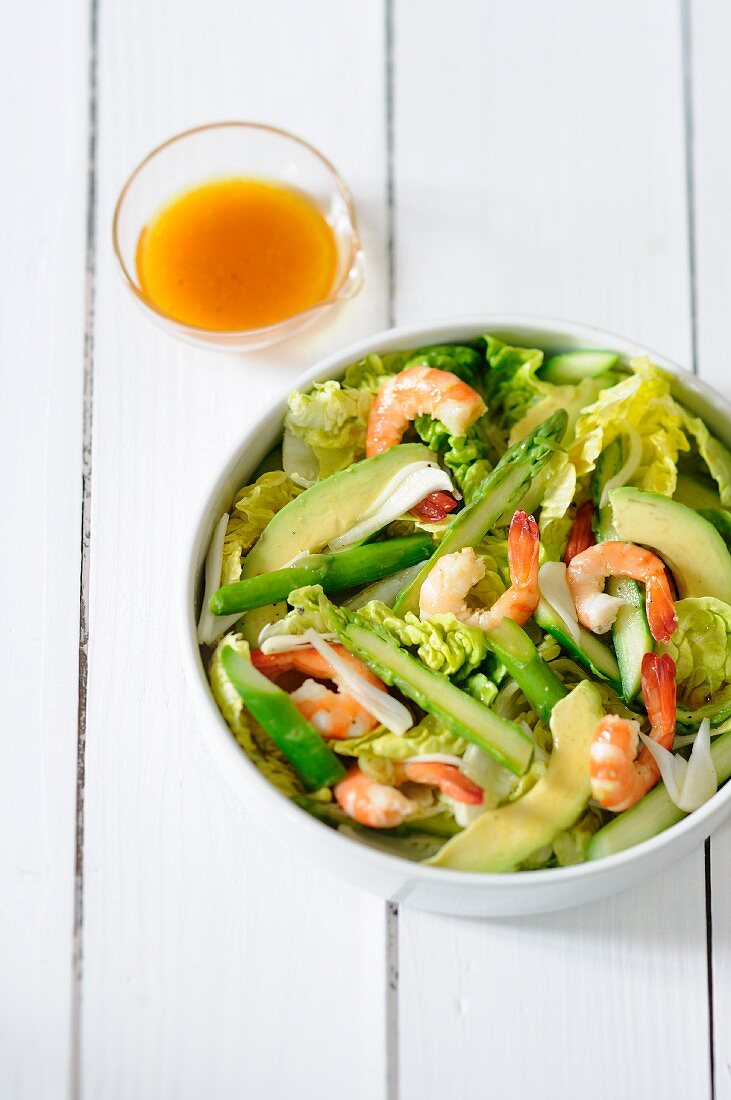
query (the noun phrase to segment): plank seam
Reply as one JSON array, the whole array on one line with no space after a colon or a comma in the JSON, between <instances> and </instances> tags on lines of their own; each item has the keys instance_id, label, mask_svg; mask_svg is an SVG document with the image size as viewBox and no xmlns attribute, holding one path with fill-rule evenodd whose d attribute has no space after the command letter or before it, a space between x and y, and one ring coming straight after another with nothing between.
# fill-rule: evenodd
<instances>
[{"instance_id":1,"label":"plank seam","mask_svg":"<svg viewBox=\"0 0 731 1100\"><path fill-rule=\"evenodd\" d=\"M399 905L392 901L387 901L386 906L386 1032L387 1039L386 1054L386 1073L387 1077L386 1094L387 1100L398 1100L399 1092L399 1043L398 998L399 968Z\"/></svg>"},{"instance_id":2,"label":"plank seam","mask_svg":"<svg viewBox=\"0 0 731 1100\"><path fill-rule=\"evenodd\" d=\"M81 1091L81 1026L83 959L83 887L85 765L89 630L88 623L91 523L94 340L95 283L96 271L96 210L97 98L98 0L90 0L88 42L89 56L88 79L88 109L86 226L82 424L81 504L79 607L77 746L73 923L72 948L72 982L70 1092L72 1098L77 1098Z\"/></svg>"},{"instance_id":3,"label":"plank seam","mask_svg":"<svg viewBox=\"0 0 731 1100\"><path fill-rule=\"evenodd\" d=\"M706 920L706 945L708 1000L709 1004L709 1064L711 1100L715 1100L716 1096L715 1034L714 1005L713 960L713 911L712 888L711 841L708 837L705 842L704 849Z\"/></svg>"},{"instance_id":4,"label":"plank seam","mask_svg":"<svg viewBox=\"0 0 731 1100\"><path fill-rule=\"evenodd\" d=\"M683 102L687 219L687 239L689 274L689 300L691 319L691 363L693 374L698 375L697 286L694 149L694 132L692 41L692 20L689 0L680 0L682 56ZM707 837L704 847L705 901L706 919L706 957L708 1012L709 1083L711 1100L715 1100L716 1089L713 962L713 940L711 854L711 840Z\"/></svg>"}]
</instances>

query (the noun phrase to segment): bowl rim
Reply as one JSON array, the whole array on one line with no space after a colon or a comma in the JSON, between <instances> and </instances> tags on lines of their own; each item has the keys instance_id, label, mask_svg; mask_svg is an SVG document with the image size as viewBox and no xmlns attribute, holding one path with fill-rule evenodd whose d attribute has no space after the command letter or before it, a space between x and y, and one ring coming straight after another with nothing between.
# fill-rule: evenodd
<instances>
[{"instance_id":1,"label":"bowl rim","mask_svg":"<svg viewBox=\"0 0 731 1100\"><path fill-rule=\"evenodd\" d=\"M353 270L362 267L363 251L356 205L349 185L333 164L320 150L307 140L281 127L251 120L223 120L206 123L175 133L149 151L133 169L122 186L114 206L111 229L113 251L124 283L142 306L169 324L173 324L195 338L209 341L214 338L226 337L227 341L264 339L353 295L341 293L352 277ZM239 129L261 131L291 141L319 160L332 177L345 203L352 232L350 248L341 277L330 289L327 296L306 309L268 325L246 329L217 330L187 323L157 307L142 291L124 259L120 239L120 223L122 211L129 192L140 174L161 153L170 147L205 132L226 129Z\"/></svg>"},{"instance_id":2,"label":"bowl rim","mask_svg":"<svg viewBox=\"0 0 731 1100\"><path fill-rule=\"evenodd\" d=\"M369 847L323 824L276 789L237 744L214 699L200 655L193 601L199 567L196 558L203 538L210 537L210 515L221 488L261 432L262 424L284 411L289 391L341 374L347 365L388 345L416 346L463 339L493 330L537 330L561 338L585 340L599 348L599 342L626 357L647 356L681 381L684 389L713 404L731 430L731 403L713 388L665 356L626 337L597 326L533 314L495 313L457 316L387 328L336 351L303 372L275 394L258 413L255 421L233 446L197 504L184 551L179 588L180 600L178 626L185 672L201 728L210 745L226 751L233 771L223 774L239 795L244 787L255 790L260 802L270 803L271 812L320 845L328 845L335 858L342 857L391 875L437 887L496 893L506 889L528 891L537 884L557 886L592 880L647 858L675 842L693 832L704 838L731 810L731 781L724 785L705 805L655 836L612 855L570 866L510 872L476 872L430 866ZM716 819L706 830L706 821Z\"/></svg>"}]
</instances>

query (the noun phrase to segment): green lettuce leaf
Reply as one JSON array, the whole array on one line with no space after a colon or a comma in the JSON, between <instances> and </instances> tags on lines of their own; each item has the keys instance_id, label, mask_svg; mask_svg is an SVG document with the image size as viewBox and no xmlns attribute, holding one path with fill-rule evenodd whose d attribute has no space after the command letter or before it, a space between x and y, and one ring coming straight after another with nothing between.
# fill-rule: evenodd
<instances>
[{"instance_id":1,"label":"green lettuce leaf","mask_svg":"<svg viewBox=\"0 0 731 1100\"><path fill-rule=\"evenodd\" d=\"M452 615L441 615L422 620L409 611L403 620L398 617L383 603L372 601L357 612L361 618L372 624L383 628L404 646L414 648L420 660L429 668L449 676L464 677L479 668L488 653L482 630L466 626Z\"/></svg>"},{"instance_id":2,"label":"green lettuce leaf","mask_svg":"<svg viewBox=\"0 0 731 1100\"><path fill-rule=\"evenodd\" d=\"M671 396L669 378L661 369L643 357L631 361L632 374L615 385L602 391L595 402L584 411L577 421L575 439L568 449L569 460L576 465L577 449L584 448L584 464L593 469L595 457L621 434L626 424L632 425L639 433L643 449L640 465L628 484L672 497L676 485L678 455L689 449L680 408Z\"/></svg>"},{"instance_id":3,"label":"green lettuce leaf","mask_svg":"<svg viewBox=\"0 0 731 1100\"><path fill-rule=\"evenodd\" d=\"M467 692L488 708L492 706L497 696L499 690L496 684L482 672L471 674L465 681L462 686Z\"/></svg>"},{"instance_id":4,"label":"green lettuce leaf","mask_svg":"<svg viewBox=\"0 0 731 1100\"><path fill-rule=\"evenodd\" d=\"M563 442L568 443L574 438L577 421L584 410L596 401L602 390L609 388L608 383L609 379L600 377L583 379L579 384L552 385L549 392L529 408L520 421L513 425L509 438L509 445L514 445L536 428L542 421L559 409L564 409L568 415L568 423Z\"/></svg>"},{"instance_id":5,"label":"green lettuce leaf","mask_svg":"<svg viewBox=\"0 0 731 1100\"><path fill-rule=\"evenodd\" d=\"M328 743L338 754L357 757L368 756L393 760L402 760L411 756L436 753L444 753L462 756L468 743L453 735L433 716L427 715L402 736L390 733L381 726L362 737Z\"/></svg>"},{"instance_id":6,"label":"green lettuce leaf","mask_svg":"<svg viewBox=\"0 0 731 1100\"><path fill-rule=\"evenodd\" d=\"M693 437L699 453L717 484L722 504L726 506L731 505L731 454L728 450L717 438L712 435L702 420L693 416L682 406L678 406L683 426L688 434Z\"/></svg>"},{"instance_id":7,"label":"green lettuce leaf","mask_svg":"<svg viewBox=\"0 0 731 1100\"><path fill-rule=\"evenodd\" d=\"M504 426L509 428L524 417L529 407L543 397L549 395L554 387L538 378L536 374L543 362L543 352L537 349L512 347L491 336L485 335L485 355L487 366L483 393L492 417L500 416Z\"/></svg>"},{"instance_id":8,"label":"green lettuce leaf","mask_svg":"<svg viewBox=\"0 0 731 1100\"><path fill-rule=\"evenodd\" d=\"M505 591L510 584L508 557L507 530L504 535L494 532L484 536L474 547L476 555L485 566L485 573L482 579L476 583L470 591L468 601L473 607L490 608Z\"/></svg>"},{"instance_id":9,"label":"green lettuce leaf","mask_svg":"<svg viewBox=\"0 0 731 1100\"><path fill-rule=\"evenodd\" d=\"M345 386L368 390L373 394L377 393L387 377L414 366L423 365L453 373L476 388L480 386L483 364L483 358L479 351L466 345L438 345L429 347L389 353L382 355L370 354L347 368L344 378Z\"/></svg>"},{"instance_id":10,"label":"green lettuce leaf","mask_svg":"<svg viewBox=\"0 0 731 1100\"><path fill-rule=\"evenodd\" d=\"M321 634L327 632L321 612L317 609L303 610L295 607L283 617L263 627L259 637L259 644L269 638L284 635L302 635L310 628Z\"/></svg>"},{"instance_id":11,"label":"green lettuce leaf","mask_svg":"<svg viewBox=\"0 0 731 1100\"><path fill-rule=\"evenodd\" d=\"M366 356L361 360L349 366L345 371L344 380L345 387L368 391L374 396L388 377L400 371L409 355L409 351L384 355L371 354Z\"/></svg>"},{"instance_id":12,"label":"green lettuce leaf","mask_svg":"<svg viewBox=\"0 0 731 1100\"><path fill-rule=\"evenodd\" d=\"M713 597L696 597L678 601L675 605L679 625L668 643L658 646L659 651L669 653L676 664L676 676L678 687L679 719L683 724L698 725L704 717L709 717L714 725L731 716L731 607Z\"/></svg>"},{"instance_id":13,"label":"green lettuce leaf","mask_svg":"<svg viewBox=\"0 0 731 1100\"><path fill-rule=\"evenodd\" d=\"M248 661L250 655L249 646L241 634L231 633L220 640L212 656L208 671L212 691L221 712L237 741L257 767L279 791L289 797L304 794L304 788L282 752L247 711L241 697L231 683L222 667L221 654L224 646L230 646Z\"/></svg>"},{"instance_id":14,"label":"green lettuce leaf","mask_svg":"<svg viewBox=\"0 0 731 1100\"><path fill-rule=\"evenodd\" d=\"M284 445L285 467L289 475L307 481L311 481L310 460L298 453L296 460L290 457L298 451L292 445L292 439L303 443L310 458L314 458L316 478L325 478L347 467L364 455L367 423L372 403L372 394L366 389L357 389L342 385L336 381L330 380L322 383L315 383L309 393L293 390L288 399L288 410L285 416L285 430ZM295 465L305 465L306 471L289 468Z\"/></svg>"},{"instance_id":15,"label":"green lettuce leaf","mask_svg":"<svg viewBox=\"0 0 731 1100\"><path fill-rule=\"evenodd\" d=\"M227 527L224 543L221 584L233 583L241 578L243 558L257 540L275 513L297 496L302 491L282 470L263 473L253 484L245 486L237 493Z\"/></svg>"},{"instance_id":16,"label":"green lettuce leaf","mask_svg":"<svg viewBox=\"0 0 731 1100\"><path fill-rule=\"evenodd\" d=\"M452 373L479 391L483 383L484 361L482 354L474 348L464 345L449 344L451 345L437 345L417 350L410 354L404 365L403 369L422 365Z\"/></svg>"},{"instance_id":17,"label":"green lettuce leaf","mask_svg":"<svg viewBox=\"0 0 731 1100\"><path fill-rule=\"evenodd\" d=\"M452 436L441 422L427 415L416 417L414 426L421 439L433 451L439 454L443 463L451 473L467 504L471 503L477 489L493 468L498 454L494 440L490 439L489 416L483 416L470 427L463 437Z\"/></svg>"},{"instance_id":18,"label":"green lettuce leaf","mask_svg":"<svg viewBox=\"0 0 731 1100\"><path fill-rule=\"evenodd\" d=\"M540 565L547 561L561 561L565 552L573 521L571 516L565 515L560 518L549 520L543 519L541 526L540 559Z\"/></svg>"},{"instance_id":19,"label":"green lettuce leaf","mask_svg":"<svg viewBox=\"0 0 731 1100\"><path fill-rule=\"evenodd\" d=\"M556 836L553 842L553 851L559 866L567 866L585 861L589 842L596 831L601 827L602 821L601 815L594 807L589 807L585 814L569 829Z\"/></svg>"}]
</instances>

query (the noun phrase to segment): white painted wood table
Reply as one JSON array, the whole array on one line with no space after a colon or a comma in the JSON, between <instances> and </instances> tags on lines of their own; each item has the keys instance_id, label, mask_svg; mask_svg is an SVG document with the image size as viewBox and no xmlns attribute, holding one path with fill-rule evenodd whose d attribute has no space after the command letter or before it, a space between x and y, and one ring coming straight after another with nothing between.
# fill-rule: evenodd
<instances>
[{"instance_id":1,"label":"white painted wood table","mask_svg":"<svg viewBox=\"0 0 731 1100\"><path fill-rule=\"evenodd\" d=\"M5 8L0 63L3 115L0 133L0 428L4 598L0 795L0 1097L24 1100L79 1096L96 1100L415 1098L731 1098L731 826L665 873L603 904L536 918L469 922L391 908L302 862L268 835L211 764L191 712L178 658L175 597L183 540L205 483L262 403L321 355L386 325L489 310L542 313L593 322L655 346L731 396L729 304L731 297L731 8L721 0L332 0L96 0L51 4L30 0ZM198 122L236 116L290 127L324 149L346 176L359 203L369 267L366 291L333 322L305 339L249 360L194 351L158 332L134 307L115 273L109 234L113 202L126 173L157 141Z\"/></svg>"}]
</instances>

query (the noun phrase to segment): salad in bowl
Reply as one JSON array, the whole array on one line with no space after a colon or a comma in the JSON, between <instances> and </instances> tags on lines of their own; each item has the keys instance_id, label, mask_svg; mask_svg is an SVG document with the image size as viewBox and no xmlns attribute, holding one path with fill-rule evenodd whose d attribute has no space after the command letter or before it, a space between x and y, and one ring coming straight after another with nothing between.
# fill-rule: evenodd
<instances>
[{"instance_id":1,"label":"salad in bowl","mask_svg":"<svg viewBox=\"0 0 731 1100\"><path fill-rule=\"evenodd\" d=\"M533 872L604 860L658 835L706 805L731 772L731 452L684 401L672 375L646 355L631 357L592 346L564 351L509 342L501 331L451 341L365 354L338 373L289 394L281 442L231 495L216 517L205 561L197 637L213 696L239 747L280 794L334 832L392 855L458 872Z\"/></svg>"}]
</instances>

